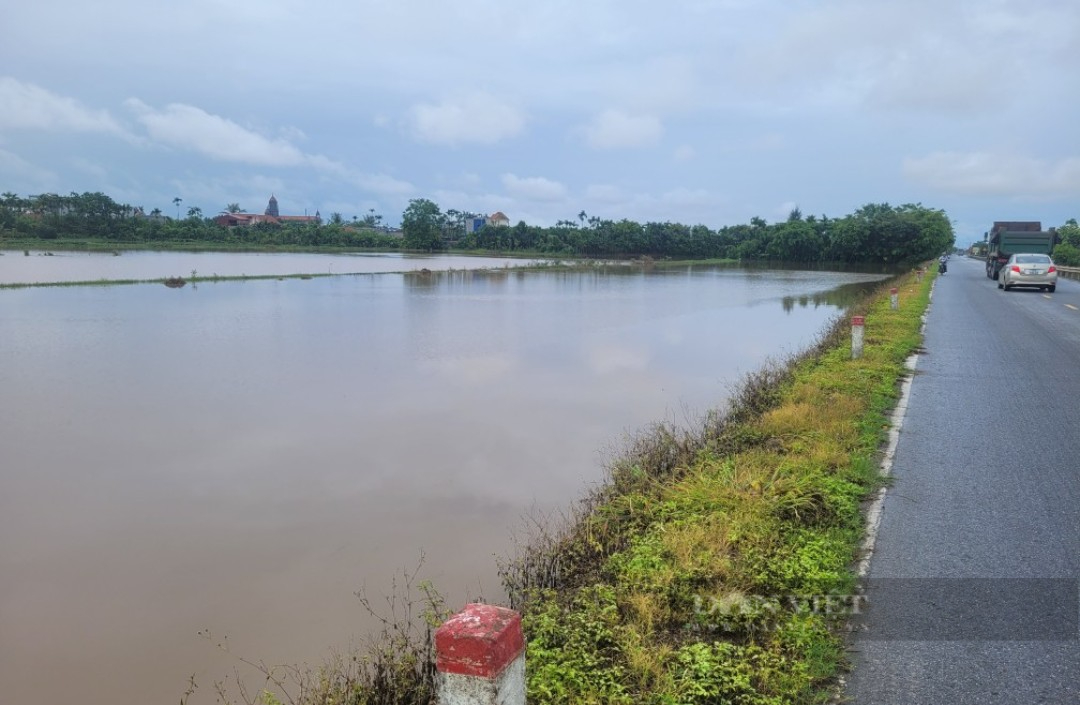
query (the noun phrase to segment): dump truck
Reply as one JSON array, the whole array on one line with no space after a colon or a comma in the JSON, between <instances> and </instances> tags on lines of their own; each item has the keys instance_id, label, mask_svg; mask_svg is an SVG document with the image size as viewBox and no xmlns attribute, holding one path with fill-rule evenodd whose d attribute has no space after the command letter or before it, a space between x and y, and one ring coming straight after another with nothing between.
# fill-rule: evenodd
<instances>
[{"instance_id":1,"label":"dump truck","mask_svg":"<svg viewBox=\"0 0 1080 705\"><path fill-rule=\"evenodd\" d=\"M1043 232L1040 221L995 221L991 230L987 234L986 276L997 281L1001 269L1013 254L1026 253L1050 254L1060 238L1054 228Z\"/></svg>"}]
</instances>

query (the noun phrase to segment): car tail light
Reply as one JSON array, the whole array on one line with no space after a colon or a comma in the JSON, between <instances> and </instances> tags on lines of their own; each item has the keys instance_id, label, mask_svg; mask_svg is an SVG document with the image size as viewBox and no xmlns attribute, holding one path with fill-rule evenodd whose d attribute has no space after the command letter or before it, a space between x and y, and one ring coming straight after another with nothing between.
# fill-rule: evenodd
<instances>
[{"instance_id":1,"label":"car tail light","mask_svg":"<svg viewBox=\"0 0 1080 705\"><path fill-rule=\"evenodd\" d=\"M1047 271L1047 273L1052 273L1056 272L1056 268L1054 265L1050 265Z\"/></svg>"},{"instance_id":2,"label":"car tail light","mask_svg":"<svg viewBox=\"0 0 1080 705\"><path fill-rule=\"evenodd\" d=\"M1020 273L1020 267L1017 265L1013 265L1010 269L1011 269L1011 271L1016 273Z\"/></svg>"}]
</instances>

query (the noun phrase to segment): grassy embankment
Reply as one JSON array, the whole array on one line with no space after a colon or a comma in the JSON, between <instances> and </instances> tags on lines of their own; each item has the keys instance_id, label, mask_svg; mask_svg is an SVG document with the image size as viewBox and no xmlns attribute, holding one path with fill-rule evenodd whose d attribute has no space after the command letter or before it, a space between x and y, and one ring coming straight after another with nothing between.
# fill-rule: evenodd
<instances>
[{"instance_id":1,"label":"grassy embankment","mask_svg":"<svg viewBox=\"0 0 1080 705\"><path fill-rule=\"evenodd\" d=\"M725 411L712 413L694 430L658 426L643 433L611 464L608 482L585 498L565 525L545 528L500 569L514 605L523 612L527 641L528 701L534 705L612 703L772 705L827 702L844 663L845 598L856 588L853 568L864 529L862 503L881 483L878 458L908 356L917 348L932 279L905 275L888 283L848 313L866 316L865 355L851 361L848 319L833 323L815 347L788 361L766 366L742 382ZM296 705L435 702L430 630L446 612L441 600L425 589L426 623L414 631L411 619L384 621L383 636L365 651L312 671L293 671ZM268 686L285 689L276 671L260 667ZM900 286L900 309L890 309L887 286ZM274 702L266 692L246 702Z\"/></svg>"},{"instance_id":2,"label":"grassy embankment","mask_svg":"<svg viewBox=\"0 0 1080 705\"><path fill-rule=\"evenodd\" d=\"M931 277L919 283L910 275L900 279L901 309L892 312L885 287L852 313L867 315L865 356L851 361L848 321L836 322L815 348L786 363L767 366L747 379L736 393L727 413L713 415L692 432L660 427L643 434L611 465L609 482L586 499L573 520L561 529L536 538L502 571L513 600L523 612L528 645L527 670L529 703L733 703L738 705L823 702L844 662L843 640L836 631L843 623L845 599L813 599L809 596L851 595L856 585L852 567L864 529L861 502L880 484L878 455L908 356L917 348Z\"/></svg>"}]
</instances>

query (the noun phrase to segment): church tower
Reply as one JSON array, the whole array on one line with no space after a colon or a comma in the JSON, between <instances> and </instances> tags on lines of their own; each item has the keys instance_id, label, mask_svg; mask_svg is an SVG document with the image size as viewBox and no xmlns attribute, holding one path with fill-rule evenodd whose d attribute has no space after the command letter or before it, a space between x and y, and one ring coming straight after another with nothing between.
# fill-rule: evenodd
<instances>
[{"instance_id":1,"label":"church tower","mask_svg":"<svg viewBox=\"0 0 1080 705\"><path fill-rule=\"evenodd\" d=\"M269 200L268 205L266 209L264 214L268 216L279 217L278 203L276 198L273 194Z\"/></svg>"}]
</instances>

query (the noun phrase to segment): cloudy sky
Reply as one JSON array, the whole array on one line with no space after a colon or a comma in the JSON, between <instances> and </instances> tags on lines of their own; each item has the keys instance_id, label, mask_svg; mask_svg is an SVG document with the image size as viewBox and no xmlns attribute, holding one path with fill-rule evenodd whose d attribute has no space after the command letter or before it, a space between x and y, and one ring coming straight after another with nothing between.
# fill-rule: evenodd
<instances>
[{"instance_id":1,"label":"cloudy sky","mask_svg":"<svg viewBox=\"0 0 1080 705\"><path fill-rule=\"evenodd\" d=\"M779 221L796 205L806 214L844 215L869 202L916 203L948 211L962 244L975 239L995 220L1040 220L1048 227L1080 215L1080 3L1075 0L480 0L96 0L9 1L0 12L0 190L20 193L103 191L122 202L174 213L173 197L213 215L232 202L259 213L273 192L284 214L341 212L347 219L374 211L396 224L409 198L431 198L445 210L504 211L512 220L547 225L585 211L590 215L718 226L747 222L753 215Z\"/></svg>"}]
</instances>

